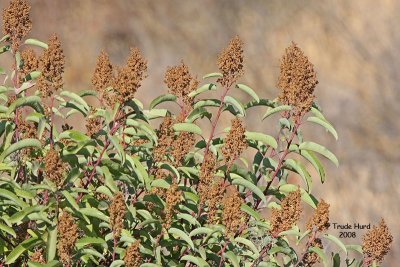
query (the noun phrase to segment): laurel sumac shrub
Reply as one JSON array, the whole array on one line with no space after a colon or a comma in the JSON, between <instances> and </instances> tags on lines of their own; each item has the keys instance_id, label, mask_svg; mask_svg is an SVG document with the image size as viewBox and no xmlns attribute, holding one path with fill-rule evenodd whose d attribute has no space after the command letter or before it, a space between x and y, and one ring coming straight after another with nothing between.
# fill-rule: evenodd
<instances>
[{"instance_id":1,"label":"laurel sumac shrub","mask_svg":"<svg viewBox=\"0 0 400 267\"><path fill-rule=\"evenodd\" d=\"M244 74L243 43L236 35L217 57L218 72L206 75L199 81L184 62L168 68L165 74L165 86L168 92L145 104L134 97L147 75L147 61L136 47L127 52L126 65L114 67L105 51L100 54L93 72L92 90L70 92L64 89L63 78L65 59L60 38L55 34L45 42L26 38L32 26L29 16L30 7L25 0L12 0L3 11L3 36L0 41L0 56L13 58L12 66L1 68L0 105L0 254L1 266L262 266L311 266L315 265L340 266L341 262L349 266L369 266L381 263L389 250L393 238L383 220L365 234L362 245L345 245L337 238L325 232L329 227L329 203L312 195L312 180L325 181L325 173L319 158L320 154L338 166L336 156L321 145L305 139L300 132L305 125L323 127L337 140L337 133L315 102L314 91L318 83L314 66L294 42L283 53L278 81L279 95L275 100L261 99L251 88L238 82ZM266 109L263 118L278 128L275 137L246 128L246 112L256 106ZM222 133L215 132L221 113L231 113L231 126ZM70 117L85 122L86 132L81 132L62 122ZM239 89L253 99L244 104L231 94ZM288 182L288 174L299 176L299 185ZM205 135L198 121L210 123ZM177 104L171 109L160 108L168 101ZM209 98L209 90L221 95L219 99ZM301 216L304 209L315 210L310 216ZM318 177L310 177L309 168L314 168ZM88 104L88 100L98 103L95 107Z\"/></svg>"}]
</instances>

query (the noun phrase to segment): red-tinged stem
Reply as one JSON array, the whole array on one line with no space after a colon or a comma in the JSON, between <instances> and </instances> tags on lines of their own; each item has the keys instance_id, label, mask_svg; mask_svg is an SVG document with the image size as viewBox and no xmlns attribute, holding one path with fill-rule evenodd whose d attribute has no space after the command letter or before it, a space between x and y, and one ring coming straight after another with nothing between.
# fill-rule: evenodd
<instances>
[{"instance_id":1,"label":"red-tinged stem","mask_svg":"<svg viewBox=\"0 0 400 267\"><path fill-rule=\"evenodd\" d=\"M224 253L229 242L225 242L224 247L220 250L221 251L217 253L221 255L221 256L219 264L219 267L222 267L224 260L224 258L223 253Z\"/></svg>"},{"instance_id":2,"label":"red-tinged stem","mask_svg":"<svg viewBox=\"0 0 400 267\"><path fill-rule=\"evenodd\" d=\"M50 115L51 113L50 118L50 145L51 149L52 149L54 145L53 135L54 119L53 107L54 103L54 97L52 94L51 98L50 107Z\"/></svg>"},{"instance_id":3,"label":"red-tinged stem","mask_svg":"<svg viewBox=\"0 0 400 267\"><path fill-rule=\"evenodd\" d=\"M250 267L254 267L258 265L259 260L263 258L265 254L265 252L266 254L271 247L272 245L272 243L270 243L266 245L261 251L258 257L252 264Z\"/></svg>"},{"instance_id":4,"label":"red-tinged stem","mask_svg":"<svg viewBox=\"0 0 400 267\"><path fill-rule=\"evenodd\" d=\"M317 231L313 231L312 234L307 242L306 246L301 256L295 266L296 267L298 267L300 263L302 263L303 260L307 253L309 248L314 240L316 239L317 235Z\"/></svg>"}]
</instances>

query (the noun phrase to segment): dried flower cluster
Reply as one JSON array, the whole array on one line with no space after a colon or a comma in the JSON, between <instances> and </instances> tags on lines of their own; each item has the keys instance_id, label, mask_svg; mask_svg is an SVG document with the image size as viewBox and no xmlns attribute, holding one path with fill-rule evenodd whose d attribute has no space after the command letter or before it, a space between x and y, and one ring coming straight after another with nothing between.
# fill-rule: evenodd
<instances>
[{"instance_id":1,"label":"dried flower cluster","mask_svg":"<svg viewBox=\"0 0 400 267\"><path fill-rule=\"evenodd\" d=\"M308 59L300 48L294 43L286 49L285 53L281 59L280 72L277 85L281 92L278 99L283 103L295 107L298 114L302 114L306 112L311 108L314 98L314 90L318 82L313 64Z\"/></svg>"},{"instance_id":2,"label":"dried flower cluster","mask_svg":"<svg viewBox=\"0 0 400 267\"><path fill-rule=\"evenodd\" d=\"M155 162L162 162L167 153L170 145L173 141L174 137L174 132L172 126L174 124L174 120L171 116L167 115L168 116L164 117L163 121L160 126L158 133L157 132L158 138L158 143L156 147L154 147L153 152L153 158Z\"/></svg>"},{"instance_id":3,"label":"dried flower cluster","mask_svg":"<svg viewBox=\"0 0 400 267\"><path fill-rule=\"evenodd\" d=\"M59 155L58 151L54 149L50 149L47 153L44 160L45 166L45 176L57 186L57 188L61 188L62 187L67 169L67 164L63 162Z\"/></svg>"},{"instance_id":4,"label":"dried flower cluster","mask_svg":"<svg viewBox=\"0 0 400 267\"><path fill-rule=\"evenodd\" d=\"M175 183L174 183L167 189L165 199L166 204L165 211L165 222L164 224L165 228L169 228L171 224L173 216L174 215L176 211L176 207L181 201L182 192L179 189L177 184Z\"/></svg>"},{"instance_id":5,"label":"dried flower cluster","mask_svg":"<svg viewBox=\"0 0 400 267\"><path fill-rule=\"evenodd\" d=\"M188 110L192 106L193 98L187 96L198 87L199 81L194 77L190 74L188 66L182 61L180 65L167 68L165 75L164 81L169 89L169 93L173 94L179 99L181 99L184 105L185 112L188 112L187 108Z\"/></svg>"},{"instance_id":6,"label":"dried flower cluster","mask_svg":"<svg viewBox=\"0 0 400 267\"><path fill-rule=\"evenodd\" d=\"M126 208L125 206L125 202L123 194L121 192L117 192L113 197L111 205L109 206L110 222L111 227L115 238L120 237L121 231L123 228L123 221L125 213Z\"/></svg>"},{"instance_id":7,"label":"dried flower cluster","mask_svg":"<svg viewBox=\"0 0 400 267\"><path fill-rule=\"evenodd\" d=\"M18 225L15 232L16 232L17 239L18 243L20 243L24 241L27 237L27 231L29 228L29 221L26 221Z\"/></svg>"},{"instance_id":8,"label":"dried flower cluster","mask_svg":"<svg viewBox=\"0 0 400 267\"><path fill-rule=\"evenodd\" d=\"M301 266L310 267L315 265L315 264L320 262L320 259L318 255L314 252L307 252L304 257L303 261L304 265ZM311 246L314 247L318 248L323 249L323 247L321 239L317 238L312 241Z\"/></svg>"},{"instance_id":9,"label":"dried flower cluster","mask_svg":"<svg viewBox=\"0 0 400 267\"><path fill-rule=\"evenodd\" d=\"M247 215L241 210L241 206L244 202L240 195L235 186L231 185L232 186L227 187L226 192L222 200L222 222L226 229L225 230L228 235L232 235L236 233L239 228L247 221Z\"/></svg>"},{"instance_id":10,"label":"dried flower cluster","mask_svg":"<svg viewBox=\"0 0 400 267\"><path fill-rule=\"evenodd\" d=\"M19 75L20 76L19 81L22 83L25 77L31 73L32 72L37 70L39 66L39 62L33 49L29 48L30 49L23 50L21 53L22 68L21 69Z\"/></svg>"},{"instance_id":11,"label":"dried flower cluster","mask_svg":"<svg viewBox=\"0 0 400 267\"><path fill-rule=\"evenodd\" d=\"M26 121L23 119L21 114L19 114L18 123L18 127L20 136L22 139L31 138L37 138L37 129L34 123Z\"/></svg>"},{"instance_id":12,"label":"dried flower cluster","mask_svg":"<svg viewBox=\"0 0 400 267\"><path fill-rule=\"evenodd\" d=\"M46 263L45 258L43 254L43 249L39 249L35 250L29 257L30 261L37 263L45 264Z\"/></svg>"},{"instance_id":13,"label":"dried flower cluster","mask_svg":"<svg viewBox=\"0 0 400 267\"><path fill-rule=\"evenodd\" d=\"M113 88L116 94L117 100L120 103L124 103L134 98L134 96L137 90L141 85L142 80L147 76L147 62L142 56L137 48L132 48L129 55L126 66L118 68L116 77L113 81Z\"/></svg>"},{"instance_id":14,"label":"dried flower cluster","mask_svg":"<svg viewBox=\"0 0 400 267\"><path fill-rule=\"evenodd\" d=\"M16 53L20 45L22 39L28 34L32 27L32 23L29 16L30 12L30 7L27 2L28 1L22 0L12 0L7 8L3 9L3 33L10 36L12 47L13 52Z\"/></svg>"},{"instance_id":15,"label":"dried flower cluster","mask_svg":"<svg viewBox=\"0 0 400 267\"><path fill-rule=\"evenodd\" d=\"M88 136L93 137L101 130L102 126L102 120L100 116L94 116L95 110L94 108L91 108L88 118L86 120L86 132Z\"/></svg>"},{"instance_id":16,"label":"dried flower cluster","mask_svg":"<svg viewBox=\"0 0 400 267\"><path fill-rule=\"evenodd\" d=\"M322 199L321 200L318 204L316 209L312 217L307 224L307 229L311 230L315 227L316 230L320 232L326 231L329 227L330 226L329 219L329 208L331 206Z\"/></svg>"},{"instance_id":17,"label":"dried flower cluster","mask_svg":"<svg viewBox=\"0 0 400 267\"><path fill-rule=\"evenodd\" d=\"M270 232L274 235L292 228L295 223L299 220L300 216L302 210L300 205L301 203L301 193L299 188L297 191L291 192L281 201L281 209L272 208L272 214L270 222L271 224L271 228Z\"/></svg>"},{"instance_id":18,"label":"dried flower cluster","mask_svg":"<svg viewBox=\"0 0 400 267\"><path fill-rule=\"evenodd\" d=\"M201 196L203 198L203 202L207 207L208 208L207 215L207 222L211 224L216 223L219 221L218 213L220 204L222 203L225 189L223 179L219 177L215 177L208 185L201 184L202 188L202 192L203 192Z\"/></svg>"},{"instance_id":19,"label":"dried flower cluster","mask_svg":"<svg viewBox=\"0 0 400 267\"><path fill-rule=\"evenodd\" d=\"M40 58L39 68L41 72L41 74L37 82L38 87L43 97L49 97L56 91L62 88L63 84L63 78L62 76L64 72L65 62L65 58L61 44L56 34L54 34L48 41L48 47Z\"/></svg>"},{"instance_id":20,"label":"dried flower cluster","mask_svg":"<svg viewBox=\"0 0 400 267\"><path fill-rule=\"evenodd\" d=\"M225 163L229 169L233 163L247 147L247 143L245 137L245 129L242 122L239 118L234 118L231 123L231 128L227 136L224 141L223 147L222 147L221 151L224 157Z\"/></svg>"},{"instance_id":21,"label":"dried flower cluster","mask_svg":"<svg viewBox=\"0 0 400 267\"><path fill-rule=\"evenodd\" d=\"M180 164L184 158L189 152L194 145L195 143L195 137L193 133L185 132L181 132L175 139L173 143L172 142L171 154L174 160L174 165L176 166L180 166Z\"/></svg>"},{"instance_id":22,"label":"dried flower cluster","mask_svg":"<svg viewBox=\"0 0 400 267\"><path fill-rule=\"evenodd\" d=\"M78 226L75 224L74 219L69 213L64 211L59 218L59 221L57 227L58 232L57 253L59 257L61 262L66 265L70 264L70 259L72 254L74 250L75 243L78 237Z\"/></svg>"},{"instance_id":23,"label":"dried flower cluster","mask_svg":"<svg viewBox=\"0 0 400 267\"><path fill-rule=\"evenodd\" d=\"M98 93L100 98L107 106L112 107L113 105L113 101L112 92L106 89L111 86L114 77L113 74L113 68L108 55L106 52L102 51L97 59L96 66L92 78L92 84Z\"/></svg>"},{"instance_id":24,"label":"dried flower cluster","mask_svg":"<svg viewBox=\"0 0 400 267\"><path fill-rule=\"evenodd\" d=\"M140 242L139 240L138 240L133 243L129 245L129 246L126 250L125 254L124 259L125 266L130 267L137 267L141 266L143 260L139 250Z\"/></svg>"},{"instance_id":25,"label":"dried flower cluster","mask_svg":"<svg viewBox=\"0 0 400 267\"><path fill-rule=\"evenodd\" d=\"M372 260L376 260L379 264L382 262L386 254L389 252L391 244L393 241L393 237L390 233L385 221L382 218L378 226L374 225L372 229L367 232L363 237L363 242L362 246L363 252L366 257L370 257Z\"/></svg>"},{"instance_id":26,"label":"dried flower cluster","mask_svg":"<svg viewBox=\"0 0 400 267\"><path fill-rule=\"evenodd\" d=\"M243 61L243 43L239 37L236 36L232 39L231 39L228 45L219 55L217 59L217 64L220 71L223 75L223 77L219 78L217 82L220 82L222 86L228 88L240 78L244 74Z\"/></svg>"}]
</instances>

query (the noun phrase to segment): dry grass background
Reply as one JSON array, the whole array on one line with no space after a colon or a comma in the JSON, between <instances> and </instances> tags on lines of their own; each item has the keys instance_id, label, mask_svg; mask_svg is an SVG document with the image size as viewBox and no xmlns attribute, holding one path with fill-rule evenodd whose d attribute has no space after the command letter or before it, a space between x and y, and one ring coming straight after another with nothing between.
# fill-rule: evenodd
<instances>
[{"instance_id":1,"label":"dry grass background","mask_svg":"<svg viewBox=\"0 0 400 267\"><path fill-rule=\"evenodd\" d=\"M385 218L394 236L393 249L382 266L398 266L400 249L399 241L400 225L400 204L398 200L400 193L399 175L400 171L400 91L400 60L399 1L394 0L334 1L255 1L235 0L215 1L209 0L191 1L67 0L31 0L33 27L32 37L46 40L51 33L57 32L62 40L67 60L66 87L71 90L90 88L90 80L96 57L101 49L106 49L114 63L123 63L130 46L138 46L148 60L150 78L146 80L137 97L148 105L150 99L164 92L163 76L167 66L177 64L182 58L200 78L202 74L216 71L215 59L217 54L232 36L238 33L245 43L246 74L242 82L254 88L260 96L273 98L278 94L275 84L279 70L279 57L292 40L298 43L316 66L320 81L316 94L327 118L331 120L340 135L337 143L323 131L307 131L306 136L325 145L337 154L341 164L338 170L328 163L327 181L324 186L316 185L315 189L331 206L331 221L342 223L377 223L381 216ZM260 125L258 118L263 114L255 114L254 121L248 121L247 126L255 130L267 130L272 127L266 122ZM9 1L1 0L0 8L4 7ZM357 231L359 236L365 232ZM350 243L354 240L343 240Z\"/></svg>"}]
</instances>

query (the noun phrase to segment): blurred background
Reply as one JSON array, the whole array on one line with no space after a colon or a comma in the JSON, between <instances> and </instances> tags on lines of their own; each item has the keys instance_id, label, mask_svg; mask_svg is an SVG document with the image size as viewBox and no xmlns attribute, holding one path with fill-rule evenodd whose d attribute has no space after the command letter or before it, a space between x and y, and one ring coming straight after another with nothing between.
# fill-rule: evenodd
<instances>
[{"instance_id":1,"label":"blurred background","mask_svg":"<svg viewBox=\"0 0 400 267\"><path fill-rule=\"evenodd\" d=\"M275 86L279 71L279 59L291 41L295 41L315 65L320 83L316 90L318 102L322 107L326 118L332 122L339 134L338 143L325 131L305 126L305 137L325 145L337 155L341 164L338 169L326 160L327 180L322 187L315 177L315 193L331 204L331 222L344 223L376 224L384 217L394 237L393 247L382 266L397 266L400 261L400 221L399 183L400 165L400 77L398 73L400 65L400 16L400 1L393 0L333 1L288 1L272 0L268 1L222 0L181 1L177 0L160 1L104 0L30 0L32 7L33 30L29 36L46 41L53 32L57 32L64 46L67 67L65 77L67 89L74 90L88 89L96 58L101 49L106 49L114 64L123 64L131 46L138 46L149 62L149 74L138 94L138 98L147 106L154 97L167 91L163 82L165 67L179 63L182 58L200 80L203 74L217 71L216 57L220 51L234 35L238 34L245 43L245 75L241 81L256 90L260 97L275 98L279 92ZM254 131L270 131L271 125L268 121L259 122L266 109L259 109L247 122L247 127ZM1 0L0 8L5 7L9 1ZM359 240L341 239L346 243L354 243ZM358 230L357 239L366 231ZM331 233L338 235L338 231L331 229Z\"/></svg>"}]
</instances>

